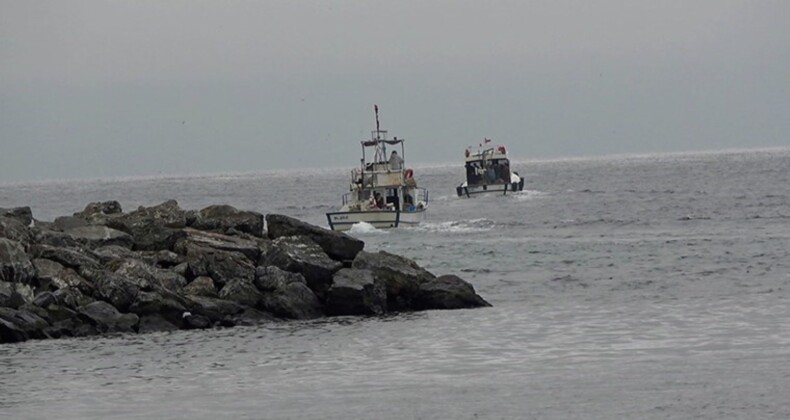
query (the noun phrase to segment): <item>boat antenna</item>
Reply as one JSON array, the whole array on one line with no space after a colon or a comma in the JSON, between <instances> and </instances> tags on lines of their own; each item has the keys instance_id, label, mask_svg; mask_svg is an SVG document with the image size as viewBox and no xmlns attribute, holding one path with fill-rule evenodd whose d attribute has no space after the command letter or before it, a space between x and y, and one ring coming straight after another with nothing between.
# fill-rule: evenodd
<instances>
[{"instance_id":1,"label":"boat antenna","mask_svg":"<svg viewBox=\"0 0 790 420\"><path fill-rule=\"evenodd\" d=\"M378 106L374 104L374 108L376 121L376 139L379 140L380 138L380 130L378 114Z\"/></svg>"}]
</instances>

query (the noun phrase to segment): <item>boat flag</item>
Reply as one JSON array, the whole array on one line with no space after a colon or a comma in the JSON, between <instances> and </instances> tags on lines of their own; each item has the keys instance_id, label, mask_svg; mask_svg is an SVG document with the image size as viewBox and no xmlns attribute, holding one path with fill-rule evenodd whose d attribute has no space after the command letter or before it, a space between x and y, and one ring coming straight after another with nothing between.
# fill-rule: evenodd
<instances>
[{"instance_id":1,"label":"boat flag","mask_svg":"<svg viewBox=\"0 0 790 420\"><path fill-rule=\"evenodd\" d=\"M486 143L486 144L491 142L491 139L487 138L484 138L484 143Z\"/></svg>"}]
</instances>

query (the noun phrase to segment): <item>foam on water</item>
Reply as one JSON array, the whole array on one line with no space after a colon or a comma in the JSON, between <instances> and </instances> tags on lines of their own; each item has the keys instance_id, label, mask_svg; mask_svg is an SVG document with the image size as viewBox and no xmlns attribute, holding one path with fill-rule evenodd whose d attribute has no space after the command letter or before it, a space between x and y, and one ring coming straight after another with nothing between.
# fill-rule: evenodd
<instances>
[{"instance_id":1,"label":"foam on water","mask_svg":"<svg viewBox=\"0 0 790 420\"><path fill-rule=\"evenodd\" d=\"M387 230L377 229L376 227L369 223L363 221L353 224L347 233L356 236L375 235L388 234Z\"/></svg>"}]
</instances>

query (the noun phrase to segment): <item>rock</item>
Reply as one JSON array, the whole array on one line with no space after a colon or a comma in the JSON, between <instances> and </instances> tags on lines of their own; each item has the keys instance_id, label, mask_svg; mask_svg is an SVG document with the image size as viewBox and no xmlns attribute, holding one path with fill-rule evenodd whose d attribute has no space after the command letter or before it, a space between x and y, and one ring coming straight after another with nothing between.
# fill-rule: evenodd
<instances>
[{"instance_id":1,"label":"rock","mask_svg":"<svg viewBox=\"0 0 790 420\"><path fill-rule=\"evenodd\" d=\"M194 215L195 219L191 222L190 226L197 229L206 230L214 230L223 232L227 232L232 229L233 230L250 234L259 237L263 236L264 219L262 214L250 211L242 211L228 205L214 205L202 209Z\"/></svg>"},{"instance_id":2,"label":"rock","mask_svg":"<svg viewBox=\"0 0 790 420\"><path fill-rule=\"evenodd\" d=\"M145 251L141 252L140 259L157 268L171 268L185 262L185 257L169 250L161 250L159 251Z\"/></svg>"},{"instance_id":3,"label":"rock","mask_svg":"<svg viewBox=\"0 0 790 420\"><path fill-rule=\"evenodd\" d=\"M33 298L32 304L44 308L57 303L57 299L53 293L48 291L40 293ZM9 305L4 305L0 304L0 306L7 306Z\"/></svg>"},{"instance_id":4,"label":"rock","mask_svg":"<svg viewBox=\"0 0 790 420\"><path fill-rule=\"evenodd\" d=\"M43 330L51 325L48 322L34 313L23 310L16 310L16 309L0 307L0 319L11 323L20 329L28 338L35 339L45 338Z\"/></svg>"},{"instance_id":5,"label":"rock","mask_svg":"<svg viewBox=\"0 0 790 420\"><path fill-rule=\"evenodd\" d=\"M0 238L5 238L19 243L24 246L30 245L34 239L34 235L30 228L17 219L6 217L0 217Z\"/></svg>"},{"instance_id":6,"label":"rock","mask_svg":"<svg viewBox=\"0 0 790 420\"><path fill-rule=\"evenodd\" d=\"M186 237L176 245L175 249L182 254L186 254L186 251L190 244L202 247L225 251L241 253L253 262L257 262L260 256L261 252L257 242L239 237L230 236L212 232L206 232L190 228L185 228Z\"/></svg>"},{"instance_id":7,"label":"rock","mask_svg":"<svg viewBox=\"0 0 790 420\"><path fill-rule=\"evenodd\" d=\"M257 307L264 297L262 295L253 284L252 280L240 279L230 279L222 288L219 293L219 298L239 303L240 304L251 307Z\"/></svg>"},{"instance_id":8,"label":"rock","mask_svg":"<svg viewBox=\"0 0 790 420\"><path fill-rule=\"evenodd\" d=\"M436 309L454 309L484 307L492 306L476 293L474 287L470 284L462 279L454 275L444 275L435 279L422 283L419 288L419 293L413 298L413 306L415 310Z\"/></svg>"},{"instance_id":9,"label":"rock","mask_svg":"<svg viewBox=\"0 0 790 420\"><path fill-rule=\"evenodd\" d=\"M76 248L66 248L35 244L30 247L30 254L37 258L42 258L51 260L59 263L64 266L78 270L81 268L95 269L99 267L99 261L95 258L87 251Z\"/></svg>"},{"instance_id":10,"label":"rock","mask_svg":"<svg viewBox=\"0 0 790 420\"><path fill-rule=\"evenodd\" d=\"M42 258L33 259L33 264L36 271L35 279L33 283L39 290L56 290L68 287L75 287L85 293L91 294L94 290L94 286L90 283L71 268L67 268L60 264L54 261Z\"/></svg>"},{"instance_id":11,"label":"rock","mask_svg":"<svg viewBox=\"0 0 790 420\"><path fill-rule=\"evenodd\" d=\"M412 300L419 293L421 284L434 279L434 275L422 268L413 261L406 258L383 251L376 253L369 253L362 251L357 256L352 264L352 268L372 270L374 278L383 280L386 286L387 302L387 307L389 311L412 310Z\"/></svg>"},{"instance_id":12,"label":"rock","mask_svg":"<svg viewBox=\"0 0 790 420\"><path fill-rule=\"evenodd\" d=\"M332 275L343 267L342 263L331 259L319 246L308 237L300 236L280 237L273 241L270 248L263 252L259 265L264 266L272 265L287 271L297 272L303 275L306 280L308 286L320 300L324 300L326 292L332 284Z\"/></svg>"},{"instance_id":13,"label":"rock","mask_svg":"<svg viewBox=\"0 0 790 420\"><path fill-rule=\"evenodd\" d=\"M186 297L188 310L191 314L205 316L213 322L221 322L243 313L246 308L242 305L235 302L220 299L201 296L188 295Z\"/></svg>"},{"instance_id":14,"label":"rock","mask_svg":"<svg viewBox=\"0 0 790 420\"><path fill-rule=\"evenodd\" d=\"M85 220L91 224L104 224L109 216L119 215L123 212L120 203L114 200L99 202L93 202L88 204L83 211L74 214L75 217Z\"/></svg>"},{"instance_id":15,"label":"rock","mask_svg":"<svg viewBox=\"0 0 790 420\"><path fill-rule=\"evenodd\" d=\"M211 277L201 276L196 278L182 289L184 294L217 298L218 294L217 290Z\"/></svg>"},{"instance_id":16,"label":"rock","mask_svg":"<svg viewBox=\"0 0 790 420\"><path fill-rule=\"evenodd\" d=\"M94 301L91 297L84 295L77 287L64 287L53 292L53 295L56 299L57 304L75 310L80 307L88 304Z\"/></svg>"},{"instance_id":17,"label":"rock","mask_svg":"<svg viewBox=\"0 0 790 420\"><path fill-rule=\"evenodd\" d=\"M25 304L32 302L34 297L33 291L29 285L21 283L13 283L0 281L0 307L8 307L16 309Z\"/></svg>"},{"instance_id":18,"label":"rock","mask_svg":"<svg viewBox=\"0 0 790 420\"><path fill-rule=\"evenodd\" d=\"M18 242L5 238L0 238L0 281L25 283L29 283L33 278L35 274L34 268L22 245Z\"/></svg>"},{"instance_id":19,"label":"rock","mask_svg":"<svg viewBox=\"0 0 790 420\"><path fill-rule=\"evenodd\" d=\"M12 218L17 220L25 226L29 226L33 223L33 218L31 208L26 206L25 207L7 208L0 208L0 217Z\"/></svg>"},{"instance_id":20,"label":"rock","mask_svg":"<svg viewBox=\"0 0 790 420\"><path fill-rule=\"evenodd\" d=\"M80 248L82 245L76 238L61 231L55 231L47 229L37 229L35 236L34 242L40 245L44 245L61 248Z\"/></svg>"},{"instance_id":21,"label":"rock","mask_svg":"<svg viewBox=\"0 0 790 420\"><path fill-rule=\"evenodd\" d=\"M108 302L120 311L127 312L131 306L136 300L141 291L140 286L134 281L126 277L107 271L100 271L94 274L94 284L96 288L96 292L94 296L98 299Z\"/></svg>"},{"instance_id":22,"label":"rock","mask_svg":"<svg viewBox=\"0 0 790 420\"><path fill-rule=\"evenodd\" d=\"M107 302L97 301L79 308L78 315L82 320L91 324L101 333L114 332L135 332L140 318L134 314L123 314Z\"/></svg>"},{"instance_id":23,"label":"rock","mask_svg":"<svg viewBox=\"0 0 790 420\"><path fill-rule=\"evenodd\" d=\"M158 286L169 290L173 292L179 292L187 285L187 281L185 277L177 273L168 270L156 269L153 275Z\"/></svg>"},{"instance_id":24,"label":"rock","mask_svg":"<svg viewBox=\"0 0 790 420\"><path fill-rule=\"evenodd\" d=\"M179 208L176 200L170 200L159 205L151 207L141 207L136 211L118 216L107 220L107 226L130 234L134 240L133 250L172 250L176 242L185 236L181 229L186 225L185 211Z\"/></svg>"},{"instance_id":25,"label":"rock","mask_svg":"<svg viewBox=\"0 0 790 420\"><path fill-rule=\"evenodd\" d=\"M189 314L183 317L184 328L189 329L204 329L212 327L212 321L206 316Z\"/></svg>"},{"instance_id":26,"label":"rock","mask_svg":"<svg viewBox=\"0 0 790 420\"><path fill-rule=\"evenodd\" d=\"M271 239L276 239L281 237L298 236L307 236L320 246L329 257L338 261L352 261L356 256L364 247L364 242L340 232L324 229L287 216L275 214L268 214L266 217L268 236Z\"/></svg>"},{"instance_id":27,"label":"rock","mask_svg":"<svg viewBox=\"0 0 790 420\"><path fill-rule=\"evenodd\" d=\"M82 217L76 216L61 216L54 219L51 226L52 230L63 231L69 229L86 226L90 225L89 221Z\"/></svg>"},{"instance_id":28,"label":"rock","mask_svg":"<svg viewBox=\"0 0 790 420\"><path fill-rule=\"evenodd\" d=\"M129 312L134 313L142 317L156 315L160 316L173 325L180 326L182 322L182 316L186 309L184 305L175 300L155 292L140 292L136 297L134 302L129 306Z\"/></svg>"},{"instance_id":29,"label":"rock","mask_svg":"<svg viewBox=\"0 0 790 420\"><path fill-rule=\"evenodd\" d=\"M108 245L96 248L92 250L93 255L99 258L101 264L105 265L114 260L137 259L145 259L142 253L131 250L127 247L115 245Z\"/></svg>"},{"instance_id":30,"label":"rock","mask_svg":"<svg viewBox=\"0 0 790 420\"><path fill-rule=\"evenodd\" d=\"M222 288L226 283L232 279L242 279L250 281L254 281L255 266L242 254L234 252L225 251L188 244L186 251L186 258L189 266L187 278L193 278L203 276L207 276L211 277L218 288Z\"/></svg>"},{"instance_id":31,"label":"rock","mask_svg":"<svg viewBox=\"0 0 790 420\"><path fill-rule=\"evenodd\" d=\"M7 343L13 343L27 341L30 337L22 329L14 323L0 318L0 344Z\"/></svg>"},{"instance_id":32,"label":"rock","mask_svg":"<svg viewBox=\"0 0 790 420\"><path fill-rule=\"evenodd\" d=\"M90 249L112 245L128 248L132 248L134 242L132 237L128 234L121 231L104 226L98 225L92 225L88 226L76 227L64 230L64 233L72 237L79 243Z\"/></svg>"},{"instance_id":33,"label":"rock","mask_svg":"<svg viewBox=\"0 0 790 420\"><path fill-rule=\"evenodd\" d=\"M333 283L327 294L326 311L328 315L379 315L387 312L387 299L385 281L374 277L372 271L364 269L343 268L334 275Z\"/></svg>"},{"instance_id":34,"label":"rock","mask_svg":"<svg viewBox=\"0 0 790 420\"><path fill-rule=\"evenodd\" d=\"M156 314L148 315L140 317L138 332L141 333L163 332L177 330L177 326L171 323L161 316Z\"/></svg>"},{"instance_id":35,"label":"rock","mask_svg":"<svg viewBox=\"0 0 790 420\"><path fill-rule=\"evenodd\" d=\"M77 316L77 312L67 307L55 304L51 304L45 308L48 314L48 317L52 323L56 323L72 319ZM87 304L91 302L85 303Z\"/></svg>"},{"instance_id":36,"label":"rock","mask_svg":"<svg viewBox=\"0 0 790 420\"><path fill-rule=\"evenodd\" d=\"M307 285L305 279L301 274L288 272L273 266L256 268L256 275L255 284L258 289L264 292L261 308L281 318L296 319L310 319L317 318L323 315L323 307L313 292Z\"/></svg>"}]
</instances>

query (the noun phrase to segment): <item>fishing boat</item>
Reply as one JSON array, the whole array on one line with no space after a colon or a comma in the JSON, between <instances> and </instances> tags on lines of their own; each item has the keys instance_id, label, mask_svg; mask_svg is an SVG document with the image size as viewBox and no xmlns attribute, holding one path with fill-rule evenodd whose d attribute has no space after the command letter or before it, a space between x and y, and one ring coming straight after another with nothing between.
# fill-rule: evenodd
<instances>
[{"instance_id":1,"label":"fishing boat","mask_svg":"<svg viewBox=\"0 0 790 420\"><path fill-rule=\"evenodd\" d=\"M490 146L491 140L486 138L475 152L469 146L465 151L465 168L466 180L456 188L458 197L469 197L480 194L505 194L509 191L514 192L523 190L524 184L524 178L510 169L510 161L507 156L507 150L504 145Z\"/></svg>"},{"instance_id":2,"label":"fishing boat","mask_svg":"<svg viewBox=\"0 0 790 420\"><path fill-rule=\"evenodd\" d=\"M349 191L342 196L342 206L338 211L326 213L330 229L337 231L345 231L351 229L354 224L365 222L379 229L416 226L424 219L428 203L428 193L426 189L417 187L414 171L405 167L405 139L396 137L388 138L387 130L380 130L378 108L374 106L376 121L376 130L371 132L371 139L361 141L362 151L361 166L352 170ZM391 154L387 155L389 147Z\"/></svg>"}]
</instances>

